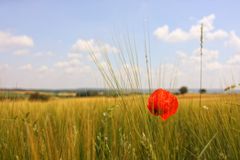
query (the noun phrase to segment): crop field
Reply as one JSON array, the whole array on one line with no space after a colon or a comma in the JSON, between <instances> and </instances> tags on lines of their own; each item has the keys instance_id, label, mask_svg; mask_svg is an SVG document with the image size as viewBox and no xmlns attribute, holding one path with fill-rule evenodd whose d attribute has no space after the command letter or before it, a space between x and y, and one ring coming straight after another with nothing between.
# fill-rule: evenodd
<instances>
[{"instance_id":1,"label":"crop field","mask_svg":"<svg viewBox=\"0 0 240 160\"><path fill-rule=\"evenodd\" d=\"M56 98L45 102L41 101L15 100L0 100L0 160L20 159L29 160L47 159L51 160L56 159L97 159L101 160L108 159L114 159L118 160L129 159L172 159L240 159L240 95L236 94L209 94L203 95L202 100L203 107L199 107L199 102L198 95L193 95L187 94L182 96L178 96L179 104L179 108L176 114L164 121L159 116L152 116L146 107L148 95L138 95L114 97L70 98Z\"/></svg>"}]
</instances>

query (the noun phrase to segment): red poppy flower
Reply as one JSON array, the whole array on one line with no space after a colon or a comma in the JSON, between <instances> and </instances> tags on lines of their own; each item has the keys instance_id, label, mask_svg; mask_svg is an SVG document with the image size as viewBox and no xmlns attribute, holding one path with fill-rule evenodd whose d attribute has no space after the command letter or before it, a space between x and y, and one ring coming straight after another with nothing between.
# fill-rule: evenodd
<instances>
[{"instance_id":1,"label":"red poppy flower","mask_svg":"<svg viewBox=\"0 0 240 160\"><path fill-rule=\"evenodd\" d=\"M157 89L151 94L148 100L148 108L151 113L156 116L160 116L164 121L172 115L176 113L178 106L178 101L176 97L177 96L175 96L169 92L163 89Z\"/></svg>"}]
</instances>

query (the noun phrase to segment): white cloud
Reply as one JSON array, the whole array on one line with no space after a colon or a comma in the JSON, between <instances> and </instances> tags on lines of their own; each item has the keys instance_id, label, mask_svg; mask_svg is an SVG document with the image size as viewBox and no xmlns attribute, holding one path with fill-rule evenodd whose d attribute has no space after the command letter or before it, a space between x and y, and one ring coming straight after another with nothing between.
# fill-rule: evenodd
<instances>
[{"instance_id":1,"label":"white cloud","mask_svg":"<svg viewBox=\"0 0 240 160\"><path fill-rule=\"evenodd\" d=\"M203 67L204 83L208 85L209 88L216 87L220 87L215 84L221 85L221 83L224 85L225 80L231 82L233 75L235 80L239 80L240 60L240 37L233 31L230 32L222 29L217 29L214 24L215 16L214 14L204 17L196 22L196 23L185 30L181 28L177 28L170 30L168 25L161 26L154 31L154 35L160 40L167 42L184 42L192 40L199 40L200 36L200 26L203 22L204 26L204 41L223 40L223 44L228 47L232 47L238 51L238 53L233 55L228 59L225 58L228 56L223 54L221 60L219 59L220 53L218 50L203 49ZM188 84L196 86L199 82L200 62L200 49L196 49L190 53L182 52L177 52L178 57L180 61L180 69L183 74L180 78L180 84L186 83L186 78L188 83ZM215 81L218 80L218 82Z\"/></svg>"},{"instance_id":2,"label":"white cloud","mask_svg":"<svg viewBox=\"0 0 240 160\"><path fill-rule=\"evenodd\" d=\"M154 35L158 37L160 39L165 41L172 42L185 41L189 39L190 38L188 33L179 28L178 28L175 30L171 32L170 33L168 25L165 25L162 27L157 28L154 32Z\"/></svg>"},{"instance_id":3,"label":"white cloud","mask_svg":"<svg viewBox=\"0 0 240 160\"><path fill-rule=\"evenodd\" d=\"M211 15L204 17L197 22L197 24L191 26L189 30L184 31L183 29L179 28L177 28L171 31L170 30L168 25L165 25L161 27L159 27L154 31L154 35L160 40L162 40L168 42L182 42L191 40L195 39L199 39L200 35L200 25L203 24L204 24L204 31L205 39L208 40L216 40L223 39L228 37L228 33L225 31L220 29L218 30L214 30L215 28L213 24L215 17L214 13L213 15L212 13Z\"/></svg>"},{"instance_id":4,"label":"white cloud","mask_svg":"<svg viewBox=\"0 0 240 160\"><path fill-rule=\"evenodd\" d=\"M239 81L240 77L239 75L240 65L240 55L239 53L235 54L225 61L220 61L219 56L220 58L220 52L216 50L212 50L204 49L203 52L203 81L204 87L210 88L214 88L225 87L227 83L232 84L230 83L234 83L233 79L237 81ZM196 49L190 53L180 52L177 53L178 57L180 61L180 69L184 75L179 78L181 84L188 82L188 83L190 87L194 87L199 83L200 63L200 58L199 49Z\"/></svg>"},{"instance_id":5,"label":"white cloud","mask_svg":"<svg viewBox=\"0 0 240 160\"><path fill-rule=\"evenodd\" d=\"M217 61L212 61L214 62L210 62L206 64L206 69L207 67L210 71L214 70L212 71L216 70L219 70L223 68L223 64L221 64L221 63Z\"/></svg>"},{"instance_id":6,"label":"white cloud","mask_svg":"<svg viewBox=\"0 0 240 160\"><path fill-rule=\"evenodd\" d=\"M226 41L225 45L229 47L233 47L237 49L240 49L240 37L238 37L234 31L231 31L229 35L229 39L230 40Z\"/></svg>"},{"instance_id":7,"label":"white cloud","mask_svg":"<svg viewBox=\"0 0 240 160\"><path fill-rule=\"evenodd\" d=\"M195 65L199 63L200 61L200 48L193 50L191 54L180 51L177 52L178 57L180 60L180 62L187 64L191 64ZM203 60L206 62L210 62L214 61L218 59L219 55L220 54L218 50L213 50L203 49Z\"/></svg>"},{"instance_id":8,"label":"white cloud","mask_svg":"<svg viewBox=\"0 0 240 160\"><path fill-rule=\"evenodd\" d=\"M209 40L216 40L223 39L227 37L228 37L228 33L226 31L219 29L221 30L213 31L215 32L210 32L205 35L208 37L205 37Z\"/></svg>"},{"instance_id":9,"label":"white cloud","mask_svg":"<svg viewBox=\"0 0 240 160\"><path fill-rule=\"evenodd\" d=\"M20 69L25 70L32 70L33 69L32 64L26 64L22 66L21 65Z\"/></svg>"},{"instance_id":10,"label":"white cloud","mask_svg":"<svg viewBox=\"0 0 240 160\"><path fill-rule=\"evenodd\" d=\"M45 56L50 57L55 55L55 53L51 51L46 51L48 52L38 52L34 54L35 56L40 57L47 57Z\"/></svg>"},{"instance_id":11,"label":"white cloud","mask_svg":"<svg viewBox=\"0 0 240 160\"><path fill-rule=\"evenodd\" d=\"M71 53L76 53L74 54L81 53L86 53L93 52L97 57L101 57L102 54L109 53L117 53L118 51L119 50L115 47L110 45L111 44L101 42L97 42L97 41L93 39L87 40L79 39L72 47Z\"/></svg>"},{"instance_id":12,"label":"white cloud","mask_svg":"<svg viewBox=\"0 0 240 160\"><path fill-rule=\"evenodd\" d=\"M0 64L0 70L5 70L9 68L9 65L7 64Z\"/></svg>"},{"instance_id":13,"label":"white cloud","mask_svg":"<svg viewBox=\"0 0 240 160\"><path fill-rule=\"evenodd\" d=\"M49 67L45 65L43 65L38 68L38 72L45 73L49 71Z\"/></svg>"},{"instance_id":14,"label":"white cloud","mask_svg":"<svg viewBox=\"0 0 240 160\"><path fill-rule=\"evenodd\" d=\"M77 53L69 53L68 56L68 58L72 58L81 59L83 56L81 54Z\"/></svg>"},{"instance_id":15,"label":"white cloud","mask_svg":"<svg viewBox=\"0 0 240 160\"><path fill-rule=\"evenodd\" d=\"M84 61L84 57L82 55L74 53L69 53L67 59L62 61L58 61L58 62L54 64L54 67L63 71L66 73L70 73L71 74L76 73L74 74L82 73L91 72L91 67L83 62L86 62Z\"/></svg>"},{"instance_id":16,"label":"white cloud","mask_svg":"<svg viewBox=\"0 0 240 160\"><path fill-rule=\"evenodd\" d=\"M66 70L63 70L67 73L72 74L79 74L82 73L80 74L87 73L91 73L92 72L93 74L91 67L87 65L82 65L78 67L68 67L64 69Z\"/></svg>"},{"instance_id":17,"label":"white cloud","mask_svg":"<svg viewBox=\"0 0 240 160\"><path fill-rule=\"evenodd\" d=\"M69 59L65 61L60 61L55 64L55 66L61 68L76 67L80 65L81 63L79 59L71 59L73 58Z\"/></svg>"},{"instance_id":18,"label":"white cloud","mask_svg":"<svg viewBox=\"0 0 240 160\"><path fill-rule=\"evenodd\" d=\"M227 60L227 64L234 65L239 65L240 67L240 53L236 53L238 54L235 54Z\"/></svg>"},{"instance_id":19,"label":"white cloud","mask_svg":"<svg viewBox=\"0 0 240 160\"><path fill-rule=\"evenodd\" d=\"M22 50L18 50L14 51L14 55L19 56L23 56L31 54L32 53L28 50L24 49Z\"/></svg>"},{"instance_id":20,"label":"white cloud","mask_svg":"<svg viewBox=\"0 0 240 160\"><path fill-rule=\"evenodd\" d=\"M210 31L214 29L214 27L213 23L215 19L215 15L213 14L212 14L208 16L205 16L197 22L199 23L197 24L204 24L204 26L206 31Z\"/></svg>"},{"instance_id":21,"label":"white cloud","mask_svg":"<svg viewBox=\"0 0 240 160\"><path fill-rule=\"evenodd\" d=\"M119 51L117 48L107 43L97 41L93 39L86 40L80 39L72 46L70 53L68 53L67 58L66 60L57 62L54 66L60 68L62 68L65 72L70 73L74 73L90 71L92 69L89 65L85 64L92 60L90 54L84 54L91 52L99 61L99 63L103 62L102 59L104 54L113 53L118 53Z\"/></svg>"},{"instance_id":22,"label":"white cloud","mask_svg":"<svg viewBox=\"0 0 240 160\"><path fill-rule=\"evenodd\" d=\"M0 30L0 51L4 51L15 50L15 49L31 47L35 44L34 43L31 37L24 35L12 35L11 33L5 32L1 32Z\"/></svg>"}]
</instances>

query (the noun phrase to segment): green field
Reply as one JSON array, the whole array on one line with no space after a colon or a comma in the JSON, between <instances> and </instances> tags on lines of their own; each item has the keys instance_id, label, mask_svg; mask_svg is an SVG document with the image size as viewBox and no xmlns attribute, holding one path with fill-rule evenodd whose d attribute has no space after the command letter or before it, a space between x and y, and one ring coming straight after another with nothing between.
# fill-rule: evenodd
<instances>
[{"instance_id":1,"label":"green field","mask_svg":"<svg viewBox=\"0 0 240 160\"><path fill-rule=\"evenodd\" d=\"M177 113L164 122L158 117L152 116L147 109L146 105L148 96L130 96L110 98L99 97L87 98L52 99L46 102L22 100L6 100L0 101L0 159L5 160L18 159L22 160L49 159L49 160L66 159L72 160L77 159L100 159L98 160L111 159L122 160L127 159L131 160L136 159L162 159L164 160L185 159L189 160L194 159L240 159L240 95L232 94L219 95L215 94L203 96L203 107L199 107L198 102L198 95L184 95L178 97L180 104Z\"/></svg>"}]
</instances>

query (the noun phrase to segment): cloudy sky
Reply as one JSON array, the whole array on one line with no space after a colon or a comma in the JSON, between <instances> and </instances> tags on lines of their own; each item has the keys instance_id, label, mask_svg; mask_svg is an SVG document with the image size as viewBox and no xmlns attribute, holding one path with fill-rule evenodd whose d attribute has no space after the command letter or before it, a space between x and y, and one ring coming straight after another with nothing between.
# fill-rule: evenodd
<instances>
[{"instance_id":1,"label":"cloudy sky","mask_svg":"<svg viewBox=\"0 0 240 160\"><path fill-rule=\"evenodd\" d=\"M204 23L203 78L203 87L208 88L223 88L228 85L240 82L240 25L238 21L240 13L239 9L240 3L236 0L203 0L199 1L189 0L161 0L157 1L149 0L123 0L119 1L107 0L96 1L71 0L67 1L59 0L43 0L39 1L27 0L0 0L0 88L7 88L17 87L24 88L70 88L103 87L103 81L95 65L89 55L89 47L96 52L96 56L100 59L99 63L103 64L107 63L102 59L104 52L108 52L111 57L118 57L121 51L121 46L125 47L130 43L126 43L128 38L135 41L137 51L139 58L139 68L143 78L143 86L147 86L145 78L146 68L144 57L144 49L145 33L149 34L153 87L178 87L184 85L194 88L199 88L199 48L200 24ZM123 67L133 70L132 66L126 60L126 64L122 64L115 68L115 71L120 73ZM122 45L118 46L115 40L119 40Z\"/></svg>"}]
</instances>

